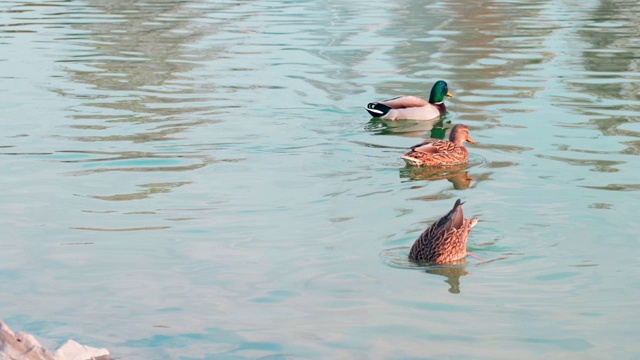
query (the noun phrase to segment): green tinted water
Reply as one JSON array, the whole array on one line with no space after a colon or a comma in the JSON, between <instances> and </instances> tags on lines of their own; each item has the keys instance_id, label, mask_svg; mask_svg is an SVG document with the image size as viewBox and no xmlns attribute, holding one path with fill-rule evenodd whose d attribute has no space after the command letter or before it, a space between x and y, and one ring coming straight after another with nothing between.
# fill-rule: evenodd
<instances>
[{"instance_id":1,"label":"green tinted water","mask_svg":"<svg viewBox=\"0 0 640 360\"><path fill-rule=\"evenodd\" d=\"M351 2L235 1L93 1L5 1L0 6L0 105L2 109L0 227L0 314L13 328L32 332L50 348L69 338L110 349L115 356L126 359L305 358L558 358L635 358L640 351L635 335L639 332L638 208L640 135L638 87L640 4L621 1L442 1ZM409 246L425 227L449 209L457 197L466 201L465 213L480 218L469 239L469 249L479 257L460 267L415 268L405 261ZM477 145L470 145L471 167L450 176L405 167L399 155L428 135L440 136L455 123L467 124ZM370 120L363 108L367 102L401 94L425 95L436 79L446 79L455 97L447 100L449 112L441 122L387 124Z\"/></svg>"}]
</instances>

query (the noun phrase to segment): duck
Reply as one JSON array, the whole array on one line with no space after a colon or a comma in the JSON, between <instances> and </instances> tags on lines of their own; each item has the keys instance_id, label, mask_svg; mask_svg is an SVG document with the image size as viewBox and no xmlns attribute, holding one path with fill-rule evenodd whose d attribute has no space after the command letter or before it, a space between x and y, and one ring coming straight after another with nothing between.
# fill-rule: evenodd
<instances>
[{"instance_id":1,"label":"duck","mask_svg":"<svg viewBox=\"0 0 640 360\"><path fill-rule=\"evenodd\" d=\"M470 137L468 128L465 125L457 124L452 127L448 140L434 139L428 139L411 147L409 151L405 155L401 157L408 165L419 166L447 166L461 164L468 162L468 151L463 144L466 141L475 144L475 141Z\"/></svg>"},{"instance_id":2,"label":"duck","mask_svg":"<svg viewBox=\"0 0 640 360\"><path fill-rule=\"evenodd\" d=\"M454 97L448 90L448 84L443 80L439 80L433 85L428 102L420 97L404 95L384 100L369 103L366 109L372 117L387 120L432 120L446 113L446 107L444 103L444 97Z\"/></svg>"},{"instance_id":3,"label":"duck","mask_svg":"<svg viewBox=\"0 0 640 360\"><path fill-rule=\"evenodd\" d=\"M430 226L417 238L412 247L409 254L409 259L416 262L424 262L436 265L454 263L465 258L467 254L466 245L471 228L477 224L478 218L465 219L463 213L462 205L464 204L459 198L450 211Z\"/></svg>"}]
</instances>

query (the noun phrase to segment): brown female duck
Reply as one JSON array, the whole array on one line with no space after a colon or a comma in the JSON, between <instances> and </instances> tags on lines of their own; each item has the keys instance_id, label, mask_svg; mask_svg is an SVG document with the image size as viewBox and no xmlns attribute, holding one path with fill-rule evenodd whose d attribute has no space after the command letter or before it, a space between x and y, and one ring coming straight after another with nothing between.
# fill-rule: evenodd
<instances>
[{"instance_id":1,"label":"brown female duck","mask_svg":"<svg viewBox=\"0 0 640 360\"><path fill-rule=\"evenodd\" d=\"M468 150L463 146L464 140L474 144L476 142L470 138L468 129L465 125L457 124L451 129L450 133L449 140L429 139L411 147L411 150L401 157L409 165L419 166L423 165L430 166L439 166L454 165L468 162Z\"/></svg>"},{"instance_id":2,"label":"brown female duck","mask_svg":"<svg viewBox=\"0 0 640 360\"><path fill-rule=\"evenodd\" d=\"M467 253L466 247L467 241L471 228L477 224L478 218L465 219L463 215L462 203L459 198L455 203L452 210L435 222L420 235L411 248L409 256L410 260L435 264L440 264L451 263L466 257Z\"/></svg>"}]
</instances>

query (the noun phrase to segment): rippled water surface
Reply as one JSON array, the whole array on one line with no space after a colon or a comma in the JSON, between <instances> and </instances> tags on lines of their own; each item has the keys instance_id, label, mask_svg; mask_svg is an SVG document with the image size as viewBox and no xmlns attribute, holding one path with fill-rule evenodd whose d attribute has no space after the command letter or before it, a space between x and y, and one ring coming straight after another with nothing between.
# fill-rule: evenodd
<instances>
[{"instance_id":1,"label":"rippled water surface","mask_svg":"<svg viewBox=\"0 0 640 360\"><path fill-rule=\"evenodd\" d=\"M640 154L640 2L620 0L478 1L198 1L158 0L10 1L0 2L0 179L3 190L0 199L0 314L13 328L33 332L46 346L55 347L68 338L108 349L119 359L315 358L544 359L630 359L639 357L640 312L639 228ZM469 248L476 256L457 266L421 267L405 261L410 246L422 230L449 209L457 197L466 201L465 214L481 219L469 238ZM471 166L446 173L406 167L399 157L408 147L431 135L441 137L457 122L467 125L478 144L470 146ZM369 101L402 94L426 95L436 79L446 79L455 97L447 100L449 113L437 121L388 123L371 120L363 108Z\"/></svg>"}]
</instances>

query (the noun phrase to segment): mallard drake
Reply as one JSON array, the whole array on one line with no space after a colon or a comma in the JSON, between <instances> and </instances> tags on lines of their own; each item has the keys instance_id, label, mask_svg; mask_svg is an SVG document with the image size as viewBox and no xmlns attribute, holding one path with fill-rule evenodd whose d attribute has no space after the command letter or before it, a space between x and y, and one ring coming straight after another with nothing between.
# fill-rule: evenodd
<instances>
[{"instance_id":1,"label":"mallard drake","mask_svg":"<svg viewBox=\"0 0 640 360\"><path fill-rule=\"evenodd\" d=\"M463 146L464 141L475 143L470 137L468 128L465 125L457 124L450 130L449 141L437 139L428 139L418 144L411 147L409 152L401 157L408 165L421 166L421 165L432 166L439 166L454 165L468 162L468 150Z\"/></svg>"},{"instance_id":2,"label":"mallard drake","mask_svg":"<svg viewBox=\"0 0 640 360\"><path fill-rule=\"evenodd\" d=\"M415 96L400 96L376 102L372 102L368 104L366 109L372 117L388 120L397 120L401 119L410 120L430 120L446 113L446 107L444 103L444 96L452 97L453 96L448 90L447 82L440 80L433 85L430 93L429 102L423 99Z\"/></svg>"},{"instance_id":3,"label":"mallard drake","mask_svg":"<svg viewBox=\"0 0 640 360\"><path fill-rule=\"evenodd\" d=\"M410 250L409 259L414 261L427 262L433 264L441 264L450 263L465 258L467 254L466 245L471 228L477 224L478 218L465 219L463 215L462 203L459 198L455 203L451 211L427 228L417 239Z\"/></svg>"}]
</instances>

